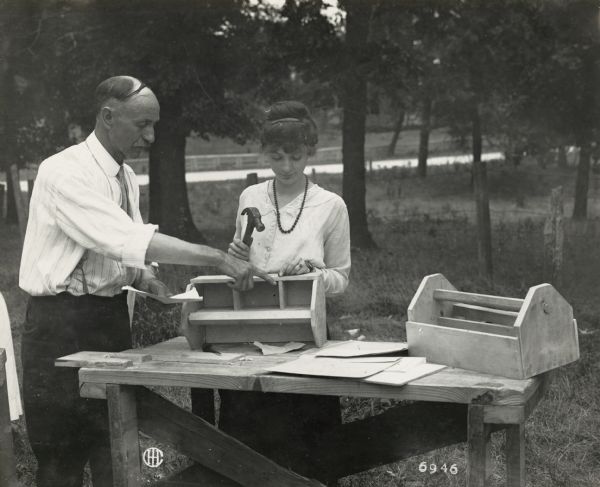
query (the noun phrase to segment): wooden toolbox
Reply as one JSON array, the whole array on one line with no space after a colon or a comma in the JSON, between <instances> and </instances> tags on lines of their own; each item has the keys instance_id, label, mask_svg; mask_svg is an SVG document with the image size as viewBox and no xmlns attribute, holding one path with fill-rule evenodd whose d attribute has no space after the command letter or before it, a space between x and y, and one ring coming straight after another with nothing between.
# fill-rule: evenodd
<instances>
[{"instance_id":1,"label":"wooden toolbox","mask_svg":"<svg viewBox=\"0 0 600 487\"><path fill-rule=\"evenodd\" d=\"M579 356L577 325L573 317L572 308L550 283L531 287L524 299L460 292L441 274L434 274L424 278L409 306L406 327L409 355L427 357L426 361L516 379L525 379L577 360Z\"/></svg>"},{"instance_id":2,"label":"wooden toolbox","mask_svg":"<svg viewBox=\"0 0 600 487\"><path fill-rule=\"evenodd\" d=\"M227 276L200 276L191 281L203 299L203 303L186 303L182 311L182 328L191 348L195 350L204 348L205 344L228 343L239 343L259 341L266 343L295 341L313 342L320 348L326 340L326 319L324 285L319 273L312 273L299 276L273 276L277 283L276 287L258 278L254 278L254 289L240 293L228 286L234 280Z\"/></svg>"}]
</instances>

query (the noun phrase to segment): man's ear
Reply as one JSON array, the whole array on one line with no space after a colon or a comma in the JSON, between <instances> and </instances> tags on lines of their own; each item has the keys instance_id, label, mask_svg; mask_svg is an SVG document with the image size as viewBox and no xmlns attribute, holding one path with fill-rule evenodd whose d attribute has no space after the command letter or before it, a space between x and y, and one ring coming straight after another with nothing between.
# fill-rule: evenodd
<instances>
[{"instance_id":1,"label":"man's ear","mask_svg":"<svg viewBox=\"0 0 600 487\"><path fill-rule=\"evenodd\" d=\"M111 127L114 121L114 116L113 109L107 106L104 106L100 111L100 118L103 125L107 128Z\"/></svg>"}]
</instances>

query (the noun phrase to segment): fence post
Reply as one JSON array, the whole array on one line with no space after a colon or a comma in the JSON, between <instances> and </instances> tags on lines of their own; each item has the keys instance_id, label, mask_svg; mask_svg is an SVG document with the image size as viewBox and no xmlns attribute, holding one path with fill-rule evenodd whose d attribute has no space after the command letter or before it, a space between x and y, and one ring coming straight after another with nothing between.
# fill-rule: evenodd
<instances>
[{"instance_id":1,"label":"fence post","mask_svg":"<svg viewBox=\"0 0 600 487\"><path fill-rule=\"evenodd\" d=\"M6 196L7 192L4 184L0 184L0 219L3 220L6 218Z\"/></svg>"},{"instance_id":2,"label":"fence post","mask_svg":"<svg viewBox=\"0 0 600 487\"><path fill-rule=\"evenodd\" d=\"M316 170L313 166L312 171L312 173L311 178L313 183L316 184L317 182Z\"/></svg>"},{"instance_id":3,"label":"fence post","mask_svg":"<svg viewBox=\"0 0 600 487\"><path fill-rule=\"evenodd\" d=\"M24 200L20 185L19 171L16 164L12 164L9 169L9 175L12 183L19 227L22 239L24 239L27 225L27 205Z\"/></svg>"},{"instance_id":4,"label":"fence post","mask_svg":"<svg viewBox=\"0 0 600 487\"><path fill-rule=\"evenodd\" d=\"M258 178L257 173L248 173L246 179L246 187L248 187L252 185L258 184Z\"/></svg>"},{"instance_id":5,"label":"fence post","mask_svg":"<svg viewBox=\"0 0 600 487\"><path fill-rule=\"evenodd\" d=\"M563 247L564 237L564 226L563 189L562 185L552 189L550 200L550 212L545 222L544 229L544 259L543 263L544 279L548 281L557 288L561 286L562 280Z\"/></svg>"}]
</instances>

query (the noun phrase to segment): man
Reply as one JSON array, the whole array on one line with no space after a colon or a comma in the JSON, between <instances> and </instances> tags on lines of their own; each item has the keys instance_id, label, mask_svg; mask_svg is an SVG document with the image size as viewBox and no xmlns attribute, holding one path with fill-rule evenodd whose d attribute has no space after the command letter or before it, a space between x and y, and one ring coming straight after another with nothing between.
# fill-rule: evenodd
<instances>
[{"instance_id":1,"label":"man","mask_svg":"<svg viewBox=\"0 0 600 487\"><path fill-rule=\"evenodd\" d=\"M126 299L121 286L132 284L141 289L165 295L169 290L156 277L145 262L215 266L235 279L234 287L241 290L252 288L254 274L275 284L265 272L216 249L190 243L158 233L157 226L143 223L139 209L139 189L130 167L124 164L125 157L134 157L147 150L154 140L154 126L159 119L159 103L151 90L137 79L124 75L104 80L96 89L96 127L86 140L47 159L40 166L30 205L30 212L20 270L20 287L30 294L22 340L24 404L30 442L38 462L37 487L81 486L84 466L89 459L94 486L113 486L105 401L80 398L76 370L54 368L55 358L82 350L114 352L132 347Z\"/></svg>"}]
</instances>

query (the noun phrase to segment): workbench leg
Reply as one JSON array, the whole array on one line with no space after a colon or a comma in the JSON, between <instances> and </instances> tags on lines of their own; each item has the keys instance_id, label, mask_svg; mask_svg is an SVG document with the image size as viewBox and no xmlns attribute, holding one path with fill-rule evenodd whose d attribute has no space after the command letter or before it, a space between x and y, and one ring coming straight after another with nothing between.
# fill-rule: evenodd
<instances>
[{"instance_id":1,"label":"workbench leg","mask_svg":"<svg viewBox=\"0 0 600 487\"><path fill-rule=\"evenodd\" d=\"M123 386L112 384L107 384L106 391L108 406L112 458L113 466L113 486L118 487L137 487L141 485L141 472L135 388L130 386Z\"/></svg>"},{"instance_id":2,"label":"workbench leg","mask_svg":"<svg viewBox=\"0 0 600 487\"><path fill-rule=\"evenodd\" d=\"M468 447L467 456L467 487L485 487L487 478L491 472L490 447L491 425L484 423L484 406L480 405L469 405L468 412L468 436L467 443Z\"/></svg>"},{"instance_id":3,"label":"workbench leg","mask_svg":"<svg viewBox=\"0 0 600 487\"><path fill-rule=\"evenodd\" d=\"M525 437L525 426L522 422L521 424L509 425L506 431L506 443L505 447L506 451L507 479L507 487L525 487Z\"/></svg>"}]
</instances>

